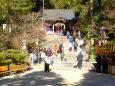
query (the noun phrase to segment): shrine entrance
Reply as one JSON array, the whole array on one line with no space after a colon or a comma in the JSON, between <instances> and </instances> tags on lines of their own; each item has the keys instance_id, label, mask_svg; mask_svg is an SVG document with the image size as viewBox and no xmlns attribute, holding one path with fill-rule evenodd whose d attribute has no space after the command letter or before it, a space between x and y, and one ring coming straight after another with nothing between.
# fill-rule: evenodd
<instances>
[{"instance_id":1,"label":"shrine entrance","mask_svg":"<svg viewBox=\"0 0 115 86\"><path fill-rule=\"evenodd\" d=\"M57 33L63 33L61 32L65 30L65 25L60 23L57 23L53 25L53 31Z\"/></svg>"},{"instance_id":2,"label":"shrine entrance","mask_svg":"<svg viewBox=\"0 0 115 86\"><path fill-rule=\"evenodd\" d=\"M63 10L65 9L61 10L57 9L53 10L46 9L45 11L44 9L44 15L43 15L45 30L46 28L46 33L49 32L53 34L54 33L63 33L61 34L66 35L66 32L69 31L72 33L73 31L77 31L78 27L77 22L78 19L75 17L75 13L71 10Z\"/></svg>"},{"instance_id":3,"label":"shrine entrance","mask_svg":"<svg viewBox=\"0 0 115 86\"><path fill-rule=\"evenodd\" d=\"M57 18L52 21L53 27L53 32L58 33L64 34L63 33L65 30L65 20L62 18Z\"/></svg>"},{"instance_id":4,"label":"shrine entrance","mask_svg":"<svg viewBox=\"0 0 115 86\"><path fill-rule=\"evenodd\" d=\"M62 18L57 18L51 21L45 23L50 23L49 26L47 25L46 29L47 33L49 31L54 33L63 34L64 34L66 28L65 25L65 20Z\"/></svg>"}]
</instances>

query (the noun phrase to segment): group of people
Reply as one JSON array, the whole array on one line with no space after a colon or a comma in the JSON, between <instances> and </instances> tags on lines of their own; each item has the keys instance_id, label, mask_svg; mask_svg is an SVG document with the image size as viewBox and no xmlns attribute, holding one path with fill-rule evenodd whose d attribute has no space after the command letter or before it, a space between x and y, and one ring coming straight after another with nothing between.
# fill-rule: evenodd
<instances>
[{"instance_id":1,"label":"group of people","mask_svg":"<svg viewBox=\"0 0 115 86\"><path fill-rule=\"evenodd\" d=\"M44 62L45 63L44 70L45 72L49 72L50 70L49 69L49 65L54 63L54 62L53 58L58 56L59 54L60 56L61 61L64 61L62 60L67 61L67 57L64 53L63 46L62 44L58 44L60 45L55 45L51 48L45 49L47 48L43 48L38 50L32 50L32 52L30 54L29 60L30 60L32 64L36 65L37 64L41 64L39 63Z\"/></svg>"},{"instance_id":2,"label":"group of people","mask_svg":"<svg viewBox=\"0 0 115 86\"><path fill-rule=\"evenodd\" d=\"M44 66L44 70L45 72L49 72L50 71L49 66L51 64L53 64L53 58L51 58L56 56L57 57L59 55L61 61L67 62L67 58L69 58L65 55L64 50L63 44L58 44L60 45L55 45L51 48L45 49L47 48L38 49L40 50L35 50L30 53L30 58L29 58L34 65L38 63L39 64L42 62L40 61L44 61L45 65ZM86 40L85 42L82 38L81 40L81 36L78 36L77 38L77 34L74 30L73 33L70 33L68 30L67 33L67 37L69 44L68 42L69 51L72 51L73 48L76 52L78 47L81 48L82 51L78 52L80 53L78 54L76 60L78 60L74 62L74 66L72 67L81 69L82 67L83 58L86 56L83 56L84 51L86 51L89 49L87 48L86 47ZM108 71L108 60L104 57L106 56L99 53L96 58L97 63L96 67L96 71L99 72L107 73ZM76 38L80 39L79 42L79 46L77 43Z\"/></svg>"},{"instance_id":3,"label":"group of people","mask_svg":"<svg viewBox=\"0 0 115 86\"><path fill-rule=\"evenodd\" d=\"M82 48L83 45L86 45L86 41L83 39L80 38L82 37L76 34L79 34L75 31L72 32L74 33L70 33L70 31L67 31L67 35L66 33L67 37L68 41L69 41L68 45L69 51L72 51L73 48L75 52L76 51L77 51L78 44L76 40L77 37L80 41L79 40L80 44L79 42L80 45L78 45ZM78 30L78 32L79 32L79 31Z\"/></svg>"},{"instance_id":4,"label":"group of people","mask_svg":"<svg viewBox=\"0 0 115 86\"><path fill-rule=\"evenodd\" d=\"M68 56L64 53L64 49L63 44L58 44L60 45L55 44L53 47L49 48L48 49L44 48L37 50L33 50L30 54L30 58L29 58L30 60L34 65L39 64L43 61L45 63L44 67L44 71L47 72L51 71L49 69L49 65L53 63L53 61L54 63L53 58L59 56L62 63L63 62L67 62L67 60ZM78 37L76 31L72 31L74 32L72 33L68 31L67 32L67 37L69 44L68 42L69 51L72 51L73 48L75 52L76 50L77 52L78 45L76 39L76 38L81 39L81 38L79 35ZM73 64L77 64L73 66L76 68L77 66L80 70L82 67L83 55L82 51L81 51L77 57L77 61ZM79 46L83 51L85 48L83 47L87 44L82 40L79 42L81 42Z\"/></svg>"},{"instance_id":5,"label":"group of people","mask_svg":"<svg viewBox=\"0 0 115 86\"><path fill-rule=\"evenodd\" d=\"M53 54L50 48L46 49L47 48L43 48L39 50L33 50L30 54L29 60L34 64L34 65L39 64L43 61L45 63L44 67L44 71L47 72L49 72L50 71L49 66L49 65L54 63L53 62L52 56Z\"/></svg>"},{"instance_id":6,"label":"group of people","mask_svg":"<svg viewBox=\"0 0 115 86\"><path fill-rule=\"evenodd\" d=\"M66 62L67 62L67 57L64 53L64 48L62 44L58 44L60 45L54 45L52 49L54 56L58 57L56 56L60 57L62 63L63 61Z\"/></svg>"},{"instance_id":7,"label":"group of people","mask_svg":"<svg viewBox=\"0 0 115 86\"><path fill-rule=\"evenodd\" d=\"M77 37L75 30L72 35L70 32L71 31L67 31L67 35L66 33L67 37L68 41L69 41L68 45L69 51L72 51L72 48L74 48L74 51L77 51L77 47L78 45L76 41L76 35Z\"/></svg>"},{"instance_id":8,"label":"group of people","mask_svg":"<svg viewBox=\"0 0 115 86\"><path fill-rule=\"evenodd\" d=\"M106 57L104 56L106 55L102 55L100 52L99 54L97 54L96 60L97 64L96 67L96 72L98 72L101 73L99 72L108 73L108 61Z\"/></svg>"},{"instance_id":9,"label":"group of people","mask_svg":"<svg viewBox=\"0 0 115 86\"><path fill-rule=\"evenodd\" d=\"M81 69L82 67L82 63L84 59L85 56L83 56L84 51L86 54L86 46L85 48L86 44L85 40L81 39L81 36L79 30L77 34L76 31L71 32L69 31L68 30L66 35L67 35L68 42L69 40L68 47L69 49L67 50L72 51L73 49L76 53L78 49L78 47L81 48L79 54L76 56L77 58L76 57L77 61L75 61L73 66L74 68L78 68ZM76 39L79 39L79 45L76 40Z\"/></svg>"},{"instance_id":10,"label":"group of people","mask_svg":"<svg viewBox=\"0 0 115 86\"><path fill-rule=\"evenodd\" d=\"M59 54L63 53L64 49L63 45L61 44L57 45L54 45L52 48L53 54L56 56L58 56L58 53L61 53Z\"/></svg>"}]
</instances>

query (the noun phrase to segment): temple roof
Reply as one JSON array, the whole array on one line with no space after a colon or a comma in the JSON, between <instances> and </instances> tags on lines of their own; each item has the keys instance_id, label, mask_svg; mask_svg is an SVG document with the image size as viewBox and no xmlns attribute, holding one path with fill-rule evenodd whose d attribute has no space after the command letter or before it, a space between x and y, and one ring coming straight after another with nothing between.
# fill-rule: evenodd
<instances>
[{"instance_id":1,"label":"temple roof","mask_svg":"<svg viewBox=\"0 0 115 86\"><path fill-rule=\"evenodd\" d=\"M76 18L77 19L75 16L75 12L71 10L69 10L57 9L53 10L45 9L44 12L43 19L46 20L53 20L58 18L62 18L66 20L72 20Z\"/></svg>"}]
</instances>

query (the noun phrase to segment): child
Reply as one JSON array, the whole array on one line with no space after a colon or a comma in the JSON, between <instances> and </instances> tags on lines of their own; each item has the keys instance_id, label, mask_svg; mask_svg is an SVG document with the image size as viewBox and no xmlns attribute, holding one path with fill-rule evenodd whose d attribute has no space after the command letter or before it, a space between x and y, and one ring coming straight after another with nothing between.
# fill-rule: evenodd
<instances>
[{"instance_id":1,"label":"child","mask_svg":"<svg viewBox=\"0 0 115 86\"><path fill-rule=\"evenodd\" d=\"M64 55L63 52L60 56L61 60L62 62L64 58Z\"/></svg>"},{"instance_id":2,"label":"child","mask_svg":"<svg viewBox=\"0 0 115 86\"><path fill-rule=\"evenodd\" d=\"M77 61L75 61L73 65L74 68L77 68Z\"/></svg>"},{"instance_id":3,"label":"child","mask_svg":"<svg viewBox=\"0 0 115 86\"><path fill-rule=\"evenodd\" d=\"M68 49L71 53L72 50L72 46L73 47L72 43L68 43Z\"/></svg>"},{"instance_id":4,"label":"child","mask_svg":"<svg viewBox=\"0 0 115 86\"><path fill-rule=\"evenodd\" d=\"M67 57L64 53L64 62L67 62Z\"/></svg>"}]
</instances>

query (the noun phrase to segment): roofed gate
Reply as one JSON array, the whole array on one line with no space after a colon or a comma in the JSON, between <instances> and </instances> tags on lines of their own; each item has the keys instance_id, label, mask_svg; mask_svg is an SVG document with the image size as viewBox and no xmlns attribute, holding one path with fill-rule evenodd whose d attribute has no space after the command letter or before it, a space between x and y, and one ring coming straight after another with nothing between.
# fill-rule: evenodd
<instances>
[{"instance_id":1,"label":"roofed gate","mask_svg":"<svg viewBox=\"0 0 115 86\"><path fill-rule=\"evenodd\" d=\"M76 26L77 20L79 20L75 17L75 13L71 10L56 9L54 10L45 9L44 12L43 18L44 24L45 26L47 31L52 30L54 32L60 31L63 30L63 31L69 29L69 27L76 29L77 29Z\"/></svg>"}]
</instances>

